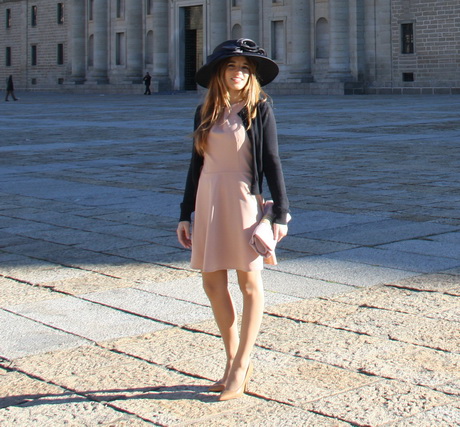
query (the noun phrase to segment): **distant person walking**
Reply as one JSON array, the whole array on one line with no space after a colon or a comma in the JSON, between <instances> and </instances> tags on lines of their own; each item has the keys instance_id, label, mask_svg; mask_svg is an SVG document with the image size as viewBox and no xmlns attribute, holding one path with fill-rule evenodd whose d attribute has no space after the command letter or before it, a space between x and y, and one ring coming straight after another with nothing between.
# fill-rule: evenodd
<instances>
[{"instance_id":1,"label":"distant person walking","mask_svg":"<svg viewBox=\"0 0 460 427\"><path fill-rule=\"evenodd\" d=\"M9 101L9 96L11 95L14 101L16 101L19 99L15 97L14 90L14 86L12 74L11 76L10 74L7 80L6 90L6 94L5 101Z\"/></svg>"},{"instance_id":2,"label":"distant person walking","mask_svg":"<svg viewBox=\"0 0 460 427\"><path fill-rule=\"evenodd\" d=\"M145 90L144 95L151 95L150 84L151 86L151 76L148 71L143 78L143 79L145 86Z\"/></svg>"}]
</instances>

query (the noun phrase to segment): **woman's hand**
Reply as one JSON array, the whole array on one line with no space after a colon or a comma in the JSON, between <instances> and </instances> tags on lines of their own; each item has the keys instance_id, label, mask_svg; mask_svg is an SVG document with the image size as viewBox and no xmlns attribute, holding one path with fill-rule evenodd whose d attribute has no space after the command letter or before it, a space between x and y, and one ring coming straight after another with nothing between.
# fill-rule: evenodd
<instances>
[{"instance_id":1,"label":"woman's hand","mask_svg":"<svg viewBox=\"0 0 460 427\"><path fill-rule=\"evenodd\" d=\"M177 234L178 240L184 248L189 249L191 249L192 245L190 230L190 222L188 221L181 221L178 225L176 232Z\"/></svg>"},{"instance_id":2,"label":"woman's hand","mask_svg":"<svg viewBox=\"0 0 460 427\"><path fill-rule=\"evenodd\" d=\"M288 231L288 226L285 224L281 224L273 223L273 228L274 238L276 242L279 242L280 241L287 235Z\"/></svg>"}]
</instances>

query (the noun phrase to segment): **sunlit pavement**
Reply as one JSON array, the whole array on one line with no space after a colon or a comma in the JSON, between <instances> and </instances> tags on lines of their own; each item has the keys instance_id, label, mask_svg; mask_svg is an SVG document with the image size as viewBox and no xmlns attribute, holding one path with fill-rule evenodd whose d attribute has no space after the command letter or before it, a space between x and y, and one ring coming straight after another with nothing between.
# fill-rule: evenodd
<instances>
[{"instance_id":1,"label":"sunlit pavement","mask_svg":"<svg viewBox=\"0 0 460 427\"><path fill-rule=\"evenodd\" d=\"M266 313L254 356L255 370L248 395L236 401L216 403L216 394L207 392L207 385L221 376L225 356L198 273L189 269L189 253L176 242L175 230L190 152L193 114L201 95L107 96L22 93L18 102L0 104L0 319L2 326L0 345L0 426L116 425L291 426L391 425L406 426L455 426L460 420L460 97L442 96L274 97L281 153L293 218L289 235L278 247L279 265L265 269ZM241 301L235 275L230 273L230 286L240 311Z\"/></svg>"}]
</instances>

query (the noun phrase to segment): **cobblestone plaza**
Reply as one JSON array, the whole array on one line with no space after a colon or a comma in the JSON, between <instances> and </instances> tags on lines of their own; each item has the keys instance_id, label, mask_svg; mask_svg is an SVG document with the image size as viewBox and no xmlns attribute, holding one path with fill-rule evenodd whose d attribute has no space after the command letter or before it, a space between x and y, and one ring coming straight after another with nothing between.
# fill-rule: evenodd
<instances>
[{"instance_id":1,"label":"cobblestone plaza","mask_svg":"<svg viewBox=\"0 0 460 427\"><path fill-rule=\"evenodd\" d=\"M217 403L217 395L207 392L207 386L220 376L225 357L198 272L188 269L189 252L178 246L175 231L191 146L190 138L194 109L199 100L196 95L152 96L91 96L17 92L20 101L0 104L0 311L0 425L10 427L82 425L141 426L155 425L244 426L455 426L460 424L460 137L459 98L452 96L274 97L275 112L279 124L280 148L292 210L290 233L278 249L279 266L265 269L266 309L254 356L255 373L247 395L236 401ZM241 309L238 287L232 272L231 288Z\"/></svg>"}]
</instances>

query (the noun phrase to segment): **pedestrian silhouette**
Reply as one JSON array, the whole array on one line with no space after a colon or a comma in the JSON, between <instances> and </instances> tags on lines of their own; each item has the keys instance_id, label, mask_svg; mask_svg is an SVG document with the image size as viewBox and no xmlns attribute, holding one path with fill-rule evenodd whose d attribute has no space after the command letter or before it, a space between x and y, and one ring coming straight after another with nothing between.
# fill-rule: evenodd
<instances>
[{"instance_id":1,"label":"pedestrian silhouette","mask_svg":"<svg viewBox=\"0 0 460 427\"><path fill-rule=\"evenodd\" d=\"M150 84L151 86L151 77L149 73L150 72L147 72L143 79L145 86L145 90L144 95L151 95Z\"/></svg>"},{"instance_id":2,"label":"pedestrian silhouette","mask_svg":"<svg viewBox=\"0 0 460 427\"><path fill-rule=\"evenodd\" d=\"M13 79L12 75L9 75L6 86L6 94L5 101L9 101L9 96L11 95L14 101L16 101L19 99L15 97L14 90L14 86Z\"/></svg>"}]
</instances>

